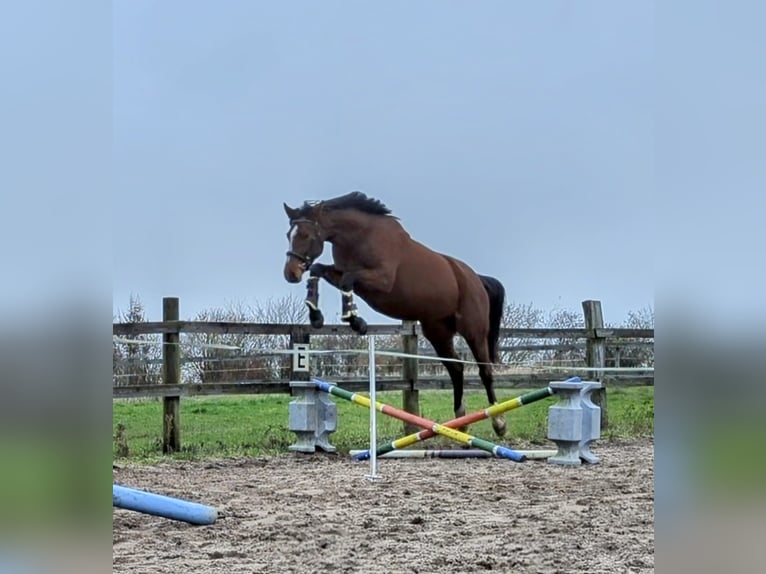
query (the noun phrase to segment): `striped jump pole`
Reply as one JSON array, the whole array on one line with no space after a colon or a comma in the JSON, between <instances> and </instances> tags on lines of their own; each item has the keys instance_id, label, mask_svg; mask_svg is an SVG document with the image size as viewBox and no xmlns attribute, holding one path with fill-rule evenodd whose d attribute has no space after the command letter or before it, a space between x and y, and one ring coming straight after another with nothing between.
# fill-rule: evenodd
<instances>
[{"instance_id":1,"label":"striped jump pole","mask_svg":"<svg viewBox=\"0 0 766 574\"><path fill-rule=\"evenodd\" d=\"M492 458L493 454L483 450L477 449L425 449L423 450L411 449L400 450L392 451L385 454L380 458L395 458L408 459L415 458L448 459L483 458ZM520 453L524 454L528 460L539 459L546 459L556 455L558 450L521 450ZM354 458L360 453L369 452L364 450L352 450L348 453Z\"/></svg>"},{"instance_id":2,"label":"striped jump pole","mask_svg":"<svg viewBox=\"0 0 766 574\"><path fill-rule=\"evenodd\" d=\"M450 428L459 428L509 411L520 407L552 396L554 392L550 387L534 390L509 400L491 406L482 410L462 416L444 423L443 426ZM437 433L430 429L423 430L406 436L394 441L377 447L375 456L381 456L389 452L407 447L436 435ZM361 451L353 457L357 460L366 460L370 458L370 450Z\"/></svg>"},{"instance_id":3,"label":"striped jump pole","mask_svg":"<svg viewBox=\"0 0 766 574\"><path fill-rule=\"evenodd\" d=\"M503 446L497 445L485 440L424 418L376 401L374 405L376 410L403 421L431 430L436 434L442 435L469 446L489 452L498 457L505 458L518 462L526 461L526 457L522 453ZM318 388L322 391L368 408L372 408L372 401L368 398L341 388L334 384L314 378L312 380Z\"/></svg>"}]
</instances>

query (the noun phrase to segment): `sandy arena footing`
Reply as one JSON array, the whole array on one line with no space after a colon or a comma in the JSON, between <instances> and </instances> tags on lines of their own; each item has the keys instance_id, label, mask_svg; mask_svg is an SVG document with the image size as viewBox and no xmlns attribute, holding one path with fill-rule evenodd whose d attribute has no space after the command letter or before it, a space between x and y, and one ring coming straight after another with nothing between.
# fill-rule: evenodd
<instances>
[{"instance_id":1,"label":"sandy arena footing","mask_svg":"<svg viewBox=\"0 0 766 574\"><path fill-rule=\"evenodd\" d=\"M218 507L221 517L212 526L196 526L115 508L113 528L113 572L118 573L270 574L415 573L461 574L485 571L525 573L646 573L654 571L654 471L653 440L625 442L599 440L592 450L602 460L598 465L569 468L540 461L517 463L499 459L378 459L378 471L384 480L372 483L363 477L369 472L369 462L354 462L347 456L287 454L279 457L199 462L168 462L153 466L118 465L113 474L114 482Z\"/></svg>"}]
</instances>

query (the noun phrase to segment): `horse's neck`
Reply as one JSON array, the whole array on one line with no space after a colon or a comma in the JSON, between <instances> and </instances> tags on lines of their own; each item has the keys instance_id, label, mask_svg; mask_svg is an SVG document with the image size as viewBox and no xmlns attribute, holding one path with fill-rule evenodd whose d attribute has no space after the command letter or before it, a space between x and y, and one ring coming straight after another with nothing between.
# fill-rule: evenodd
<instances>
[{"instance_id":1,"label":"horse's neck","mask_svg":"<svg viewBox=\"0 0 766 574\"><path fill-rule=\"evenodd\" d=\"M370 241L377 241L376 235L381 232L397 234L404 231L395 219L383 219L378 216L372 216L367 214L349 213L339 212L333 215L332 220L327 222L327 240L332 244L340 248L352 248L361 246Z\"/></svg>"}]
</instances>

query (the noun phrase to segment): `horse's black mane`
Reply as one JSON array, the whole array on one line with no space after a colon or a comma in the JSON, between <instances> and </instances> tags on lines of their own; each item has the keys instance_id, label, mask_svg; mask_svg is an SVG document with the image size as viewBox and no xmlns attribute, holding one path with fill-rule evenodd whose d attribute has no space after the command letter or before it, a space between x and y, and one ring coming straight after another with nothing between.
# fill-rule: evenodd
<instances>
[{"instance_id":1,"label":"horse's black mane","mask_svg":"<svg viewBox=\"0 0 766 574\"><path fill-rule=\"evenodd\" d=\"M356 209L363 212L374 215L391 215L391 210L384 205L380 200L369 197L360 191L355 191L348 194L319 202L325 210ZM305 201L301 211L307 210L316 205Z\"/></svg>"}]
</instances>

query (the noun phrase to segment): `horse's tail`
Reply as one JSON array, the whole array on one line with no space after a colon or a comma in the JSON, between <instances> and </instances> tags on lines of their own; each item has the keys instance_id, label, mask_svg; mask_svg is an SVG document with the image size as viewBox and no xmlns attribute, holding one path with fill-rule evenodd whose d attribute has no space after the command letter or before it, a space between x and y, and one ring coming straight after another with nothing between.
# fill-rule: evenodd
<instances>
[{"instance_id":1,"label":"horse's tail","mask_svg":"<svg viewBox=\"0 0 766 574\"><path fill-rule=\"evenodd\" d=\"M494 364L497 360L499 335L500 327L504 311L505 295L505 289L501 282L495 278L483 275L479 275L482 282L489 297L490 306L489 313L489 324L488 343L490 359Z\"/></svg>"}]
</instances>

